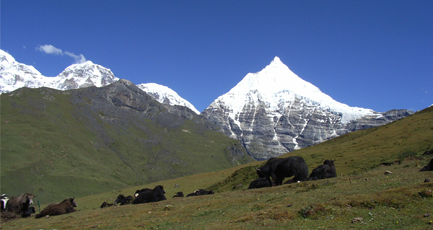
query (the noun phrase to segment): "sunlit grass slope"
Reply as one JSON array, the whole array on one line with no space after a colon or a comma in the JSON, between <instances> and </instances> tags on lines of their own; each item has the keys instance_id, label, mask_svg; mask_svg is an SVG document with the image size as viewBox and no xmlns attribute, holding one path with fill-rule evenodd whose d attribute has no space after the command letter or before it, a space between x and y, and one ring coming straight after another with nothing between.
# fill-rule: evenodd
<instances>
[{"instance_id":1,"label":"sunlit grass slope","mask_svg":"<svg viewBox=\"0 0 433 230\"><path fill-rule=\"evenodd\" d=\"M275 187L250 190L245 190L251 180L255 178L255 168L265 162L255 162L232 168L136 186L106 193L77 198L79 212L65 215L38 219L21 219L3 224L5 229L86 229L90 228L111 229L259 229L263 228L276 229L317 229L321 228L346 229L433 229L433 199L432 194L433 182L423 182L427 179L433 180L433 172L418 172L420 168L428 163L432 157L433 123L433 108L429 108L413 115L385 126L348 134L319 145L293 152L287 155L300 155L305 158L310 170L320 164L322 159L336 158L337 178L297 183ZM122 206L99 209L103 201L113 202L118 194L132 195L136 189L147 187L151 188L159 184L164 186L168 200L156 203ZM186 194L200 188L211 188L218 192L213 195L183 198L171 198L177 191L182 191Z\"/></svg>"}]
</instances>

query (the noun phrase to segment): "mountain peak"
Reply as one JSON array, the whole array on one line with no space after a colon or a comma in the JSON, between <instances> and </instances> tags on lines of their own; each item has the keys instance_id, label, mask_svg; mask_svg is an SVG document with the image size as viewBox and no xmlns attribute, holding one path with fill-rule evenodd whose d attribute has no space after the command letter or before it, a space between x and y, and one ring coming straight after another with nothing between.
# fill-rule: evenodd
<instances>
[{"instance_id":1,"label":"mountain peak","mask_svg":"<svg viewBox=\"0 0 433 230\"><path fill-rule=\"evenodd\" d=\"M283 64L284 65L284 63L282 63L282 62L278 56L275 56L273 60L271 62L271 66L272 64L275 65L279 65Z\"/></svg>"}]
</instances>

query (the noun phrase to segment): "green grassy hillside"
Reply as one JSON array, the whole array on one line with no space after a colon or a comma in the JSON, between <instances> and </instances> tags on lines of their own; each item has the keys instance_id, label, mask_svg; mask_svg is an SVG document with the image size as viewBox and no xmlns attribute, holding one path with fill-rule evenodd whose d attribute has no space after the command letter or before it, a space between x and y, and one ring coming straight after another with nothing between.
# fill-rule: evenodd
<instances>
[{"instance_id":1,"label":"green grassy hillside","mask_svg":"<svg viewBox=\"0 0 433 230\"><path fill-rule=\"evenodd\" d=\"M251 180L255 178L255 168L265 162L254 162L220 171L205 173L116 190L106 193L77 198L79 212L65 215L38 219L20 219L8 222L2 225L5 229L32 229L36 228L75 229L97 228L104 229L259 229L263 228L278 229L350 229L433 229L433 182L424 182L425 178L433 181L433 172L417 172L420 168L428 163L432 157L433 123L433 108L429 108L411 116L382 127L351 133L321 144L293 152L288 155L302 155L306 160L311 172L323 159L336 158L337 178L297 183L275 187L250 190L245 190ZM146 187L152 188L159 184L163 185L166 191L167 200L155 203L123 206L99 209L103 201L113 202L118 194L132 195L135 190ZM218 192L213 195L183 198L170 198L179 190L187 194L199 188L213 188ZM392 174L384 174L388 170Z\"/></svg>"},{"instance_id":2,"label":"green grassy hillside","mask_svg":"<svg viewBox=\"0 0 433 230\"><path fill-rule=\"evenodd\" d=\"M104 88L89 88L64 92L45 88L37 89L20 89L12 93L1 95L1 192L11 196L27 192L35 194L44 203L53 202L66 196L74 196L78 197L110 191L141 184L205 172L219 170L252 161L238 141L229 138L221 133L212 131L196 122L168 113L163 106L146 95L141 95L118 85ZM123 100L124 106L115 106L105 98Z\"/></svg>"},{"instance_id":3,"label":"green grassy hillside","mask_svg":"<svg viewBox=\"0 0 433 230\"><path fill-rule=\"evenodd\" d=\"M335 164L338 176L356 175L370 170L383 165L396 164L400 161L412 156L421 156L424 152L433 152L433 106L426 109L406 118L391 123L383 126L358 131L346 134L317 145L291 152L280 157L296 156L300 156L304 158L309 168L310 173L316 167L322 163L324 159L336 159ZM254 169L265 163L252 163L250 168L243 168L227 179L212 188L223 191L232 188L240 183L244 185L238 189L248 188L244 178L257 178Z\"/></svg>"}]
</instances>

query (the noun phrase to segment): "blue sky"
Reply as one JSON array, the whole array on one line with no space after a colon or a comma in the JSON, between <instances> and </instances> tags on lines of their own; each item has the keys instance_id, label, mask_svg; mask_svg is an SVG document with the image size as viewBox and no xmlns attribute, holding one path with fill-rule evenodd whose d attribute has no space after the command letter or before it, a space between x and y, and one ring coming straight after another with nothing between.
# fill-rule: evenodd
<instances>
[{"instance_id":1,"label":"blue sky","mask_svg":"<svg viewBox=\"0 0 433 230\"><path fill-rule=\"evenodd\" d=\"M199 111L203 111L211 102L234 87L247 73L261 71L276 55L297 75L316 86L336 100L349 105L367 108L382 112L392 109L403 109L420 110L433 104L433 0L406 0L340 0L271 1L243 0L175 0L171 1L159 0L122 1L98 0L2 0L1 5L1 49L7 51L19 62L32 65L46 76L56 76L68 66L84 59L111 69L116 77L130 80L136 84L153 82L170 87L194 105ZM47 54L37 47L50 44L57 53Z\"/></svg>"}]
</instances>

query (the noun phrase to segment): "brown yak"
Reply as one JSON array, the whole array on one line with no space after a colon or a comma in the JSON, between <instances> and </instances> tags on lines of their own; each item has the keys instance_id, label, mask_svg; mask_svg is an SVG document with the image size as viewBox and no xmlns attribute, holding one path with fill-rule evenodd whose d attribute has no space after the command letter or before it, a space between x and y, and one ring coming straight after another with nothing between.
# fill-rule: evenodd
<instances>
[{"instance_id":1,"label":"brown yak","mask_svg":"<svg viewBox=\"0 0 433 230\"><path fill-rule=\"evenodd\" d=\"M69 213L77 211L73 208L76 207L77 207L77 205L73 198L68 198L70 199L66 199L61 202L57 204L51 204L44 208L40 213L35 216L35 218L41 218L41 217L49 215L49 216L60 215L68 213Z\"/></svg>"},{"instance_id":2,"label":"brown yak","mask_svg":"<svg viewBox=\"0 0 433 230\"><path fill-rule=\"evenodd\" d=\"M8 201L6 205L6 210L10 212L15 213L20 215L26 212L30 205L33 204L33 200L32 200L35 196L35 195L27 193L25 193L19 196L12 196Z\"/></svg>"}]
</instances>

